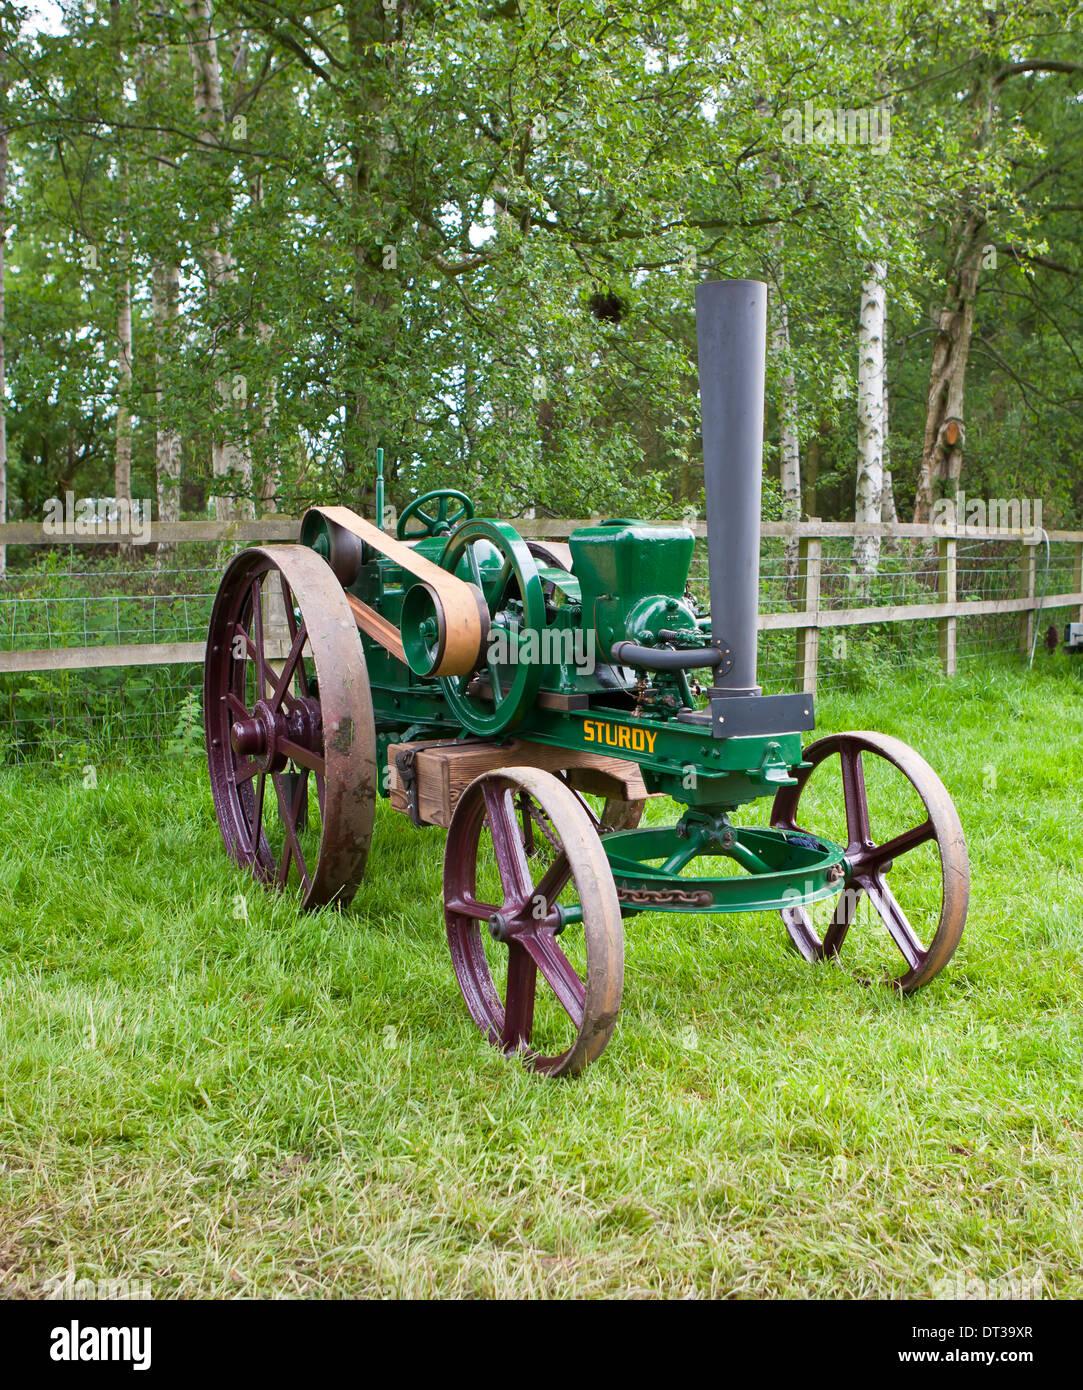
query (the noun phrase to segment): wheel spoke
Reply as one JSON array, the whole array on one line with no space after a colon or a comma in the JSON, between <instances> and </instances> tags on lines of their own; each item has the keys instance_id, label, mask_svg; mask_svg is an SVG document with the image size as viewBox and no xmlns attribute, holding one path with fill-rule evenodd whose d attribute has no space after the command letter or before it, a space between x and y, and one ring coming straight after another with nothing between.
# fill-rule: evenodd
<instances>
[{"instance_id":1,"label":"wheel spoke","mask_svg":"<svg viewBox=\"0 0 1083 1390\"><path fill-rule=\"evenodd\" d=\"M528 953L550 986L557 999L577 1029L582 1026L585 1001L585 985L561 949L551 928L542 927L521 933L516 939Z\"/></svg>"},{"instance_id":2,"label":"wheel spoke","mask_svg":"<svg viewBox=\"0 0 1083 1390\"><path fill-rule=\"evenodd\" d=\"M227 706L242 718L246 719L251 717L251 713L242 700L234 692L228 691L226 697Z\"/></svg>"},{"instance_id":3,"label":"wheel spoke","mask_svg":"<svg viewBox=\"0 0 1083 1390\"><path fill-rule=\"evenodd\" d=\"M861 891L860 886L850 885L844 889L835 907L831 923L824 937L823 944L824 955L838 955L848 930L853 922Z\"/></svg>"},{"instance_id":4,"label":"wheel spoke","mask_svg":"<svg viewBox=\"0 0 1083 1390\"><path fill-rule=\"evenodd\" d=\"M921 963L926 954L925 948L917 937L897 900L880 872L860 881L869 896L871 902L907 963L913 970Z\"/></svg>"},{"instance_id":5,"label":"wheel spoke","mask_svg":"<svg viewBox=\"0 0 1083 1390\"><path fill-rule=\"evenodd\" d=\"M252 584L254 656L255 655L258 698L265 698L268 680L264 644L262 601L262 576L258 576Z\"/></svg>"},{"instance_id":6,"label":"wheel spoke","mask_svg":"<svg viewBox=\"0 0 1083 1390\"><path fill-rule=\"evenodd\" d=\"M277 738L276 747L279 753L301 766L322 776L325 774L325 762L324 758L301 745L284 738Z\"/></svg>"},{"instance_id":7,"label":"wheel spoke","mask_svg":"<svg viewBox=\"0 0 1083 1390\"><path fill-rule=\"evenodd\" d=\"M277 710L289 685L293 678L304 645L307 640L307 632L303 621L294 635L289 652L273 689L269 704L272 711Z\"/></svg>"},{"instance_id":8,"label":"wheel spoke","mask_svg":"<svg viewBox=\"0 0 1083 1390\"><path fill-rule=\"evenodd\" d=\"M902 833L883 843L858 852L851 860L855 868L880 867L935 837L935 830L931 820L926 820L924 824Z\"/></svg>"},{"instance_id":9,"label":"wheel spoke","mask_svg":"<svg viewBox=\"0 0 1083 1390\"><path fill-rule=\"evenodd\" d=\"M566 854L562 849L547 870L532 894L532 900L542 899L547 916L571 877L571 868Z\"/></svg>"},{"instance_id":10,"label":"wheel spoke","mask_svg":"<svg viewBox=\"0 0 1083 1390\"><path fill-rule=\"evenodd\" d=\"M521 792L518 799L522 825L524 849L528 857L533 855L535 847L535 838L533 822L530 812L530 804L527 792Z\"/></svg>"},{"instance_id":11,"label":"wheel spoke","mask_svg":"<svg viewBox=\"0 0 1083 1390\"><path fill-rule=\"evenodd\" d=\"M808 913L803 905L798 904L781 910L780 914L795 947L802 957L810 963L823 957L823 948Z\"/></svg>"},{"instance_id":12,"label":"wheel spoke","mask_svg":"<svg viewBox=\"0 0 1083 1390\"><path fill-rule=\"evenodd\" d=\"M530 1041L533 1023L537 967L529 952L517 941L511 941L509 947L506 993L504 1011L504 1023L501 1040L507 1051L527 1046Z\"/></svg>"},{"instance_id":13,"label":"wheel spoke","mask_svg":"<svg viewBox=\"0 0 1083 1390\"><path fill-rule=\"evenodd\" d=\"M310 889L310 881L305 861L296 832L296 821L301 795L307 794L307 774L299 779L291 803L281 776L274 774L273 779L279 807L280 818L285 834L285 842L278 868L278 883L283 889L287 881L291 856L296 863L305 893Z\"/></svg>"},{"instance_id":14,"label":"wheel spoke","mask_svg":"<svg viewBox=\"0 0 1083 1390\"><path fill-rule=\"evenodd\" d=\"M506 905L517 910L525 904L531 895L532 879L515 815L510 787L486 781L483 788L485 804L505 898Z\"/></svg>"},{"instance_id":15,"label":"wheel spoke","mask_svg":"<svg viewBox=\"0 0 1083 1390\"><path fill-rule=\"evenodd\" d=\"M242 761L237 761L233 770L233 779L236 785L240 785L255 776L261 771L260 764L254 759Z\"/></svg>"},{"instance_id":16,"label":"wheel spoke","mask_svg":"<svg viewBox=\"0 0 1083 1390\"><path fill-rule=\"evenodd\" d=\"M872 844L871 831L861 752L860 748L847 742L840 749L844 801L850 850L857 850Z\"/></svg>"},{"instance_id":17,"label":"wheel spoke","mask_svg":"<svg viewBox=\"0 0 1083 1390\"><path fill-rule=\"evenodd\" d=\"M445 905L448 911L467 917L487 922L500 910L497 906L485 903L460 895L455 897L450 897L445 900Z\"/></svg>"},{"instance_id":18,"label":"wheel spoke","mask_svg":"<svg viewBox=\"0 0 1083 1390\"><path fill-rule=\"evenodd\" d=\"M250 850L254 853L258 852L260 842L262 813L265 792L266 774L260 771L255 793L255 804L251 827Z\"/></svg>"}]
</instances>

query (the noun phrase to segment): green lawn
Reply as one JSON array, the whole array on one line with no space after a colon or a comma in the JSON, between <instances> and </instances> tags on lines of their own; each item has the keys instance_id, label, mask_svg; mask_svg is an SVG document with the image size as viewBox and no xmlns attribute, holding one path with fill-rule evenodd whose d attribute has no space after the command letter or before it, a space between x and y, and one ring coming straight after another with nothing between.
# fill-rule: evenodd
<instances>
[{"instance_id":1,"label":"green lawn","mask_svg":"<svg viewBox=\"0 0 1083 1390\"><path fill-rule=\"evenodd\" d=\"M224 859L200 760L158 760L146 767L99 766L95 787L79 767L0 771L0 1295L34 1294L52 1277L150 1279L154 1295L741 1295L926 1297L945 1279L1034 1280L1052 1297L1083 1296L1083 1030L1081 1026L1083 671L1060 656L1039 676L996 670L929 689L915 680L873 694L822 699L819 729L878 728L916 745L947 781L964 821L974 870L971 917L955 960L924 992L906 1000L835 967L809 967L787 948L778 917L645 917L629 922L624 1006L615 1037L601 1060L572 1082L541 1082L481 1043L464 1009L447 954L440 907L442 831L419 831L382 806L366 881L349 912L307 916L254 887Z\"/></svg>"}]
</instances>

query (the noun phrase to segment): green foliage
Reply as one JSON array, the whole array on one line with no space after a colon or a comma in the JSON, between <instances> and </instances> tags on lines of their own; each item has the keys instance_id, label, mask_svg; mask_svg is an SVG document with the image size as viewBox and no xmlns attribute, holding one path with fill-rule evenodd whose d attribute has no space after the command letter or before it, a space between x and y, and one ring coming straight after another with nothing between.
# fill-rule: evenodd
<instances>
[{"instance_id":1,"label":"green foliage","mask_svg":"<svg viewBox=\"0 0 1083 1390\"><path fill-rule=\"evenodd\" d=\"M779 284L789 311L791 352L768 361L771 449L783 369L794 371L802 446L819 451L818 513L849 516L853 486L855 317L865 263L874 254L889 261L892 452L900 510L907 515L921 449L929 378L929 311L938 307L967 202L984 207L997 264L983 270L969 383L967 485L996 496L1038 491L1057 522L1079 518L1080 174L1079 35L1070 7L1002 5L994 16L952 0L878 11L844 0L813 13L793 1L741 11L703 0L667 0L644 14L626 5L433 3L258 7L221 0L211 15L222 69L223 115L196 109L190 57L204 37L190 10L76 1L60 33L22 33L5 110L13 147L8 240L9 512L30 518L63 489L109 494L118 396L116 308L119 285L131 277L135 319L133 492L154 495L156 435L175 429L183 440L187 511L200 515L210 494L242 486L209 475L212 442L246 443L257 489L270 487L283 511L330 498L370 507L373 450L385 447L389 500L401 507L418 490L452 482L498 512L677 511L700 492L692 292L703 276L754 275ZM890 141L882 146L790 138L795 114L871 109L890 100ZM153 320L150 287L158 270L180 271L180 313L174 326ZM998 83L989 138L976 141L974 91ZM1001 77L1007 65L1053 59L1066 69Z\"/></svg>"}]
</instances>

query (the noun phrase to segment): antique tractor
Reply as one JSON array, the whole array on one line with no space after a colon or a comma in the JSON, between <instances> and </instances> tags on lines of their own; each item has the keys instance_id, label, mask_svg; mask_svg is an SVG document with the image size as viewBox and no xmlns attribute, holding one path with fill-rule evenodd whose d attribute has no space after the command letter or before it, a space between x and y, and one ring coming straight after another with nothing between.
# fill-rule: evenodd
<instances>
[{"instance_id":1,"label":"antique tractor","mask_svg":"<svg viewBox=\"0 0 1083 1390\"><path fill-rule=\"evenodd\" d=\"M342 506L312 508L303 518L299 545L246 549L229 564L214 604L206 652L204 702L209 770L219 824L229 854L268 886L299 891L304 907L349 903L364 874L379 794L419 826L446 826L443 903L451 960L468 1010L486 1040L544 1074L574 1074L602 1053L616 1024L624 975L623 918L645 913L780 913L793 946L810 962L838 957L847 936L878 940L895 965L871 970L907 994L939 972L958 944L967 912L970 870L960 821L945 788L925 761L899 740L866 731L832 735L801 747L814 722L811 695L763 695L756 683L766 291L758 281L702 283L696 295L709 559L710 617L701 616L687 586L695 538L685 527L615 520L574 530L567 545L528 543L505 521L477 518L468 495L450 488L420 496L398 518L396 538ZM639 825L647 797L667 797L684 810L672 823ZM771 797L769 823L748 827L730 820L739 807ZM832 822L812 830L812 814ZM900 888L915 905L904 913Z\"/></svg>"}]
</instances>

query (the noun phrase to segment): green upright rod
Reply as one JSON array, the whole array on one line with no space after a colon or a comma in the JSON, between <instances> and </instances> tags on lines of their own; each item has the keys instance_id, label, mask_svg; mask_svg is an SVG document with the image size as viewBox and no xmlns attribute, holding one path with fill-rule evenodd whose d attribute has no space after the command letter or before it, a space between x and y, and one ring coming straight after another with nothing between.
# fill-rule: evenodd
<instances>
[{"instance_id":1,"label":"green upright rod","mask_svg":"<svg viewBox=\"0 0 1083 1390\"><path fill-rule=\"evenodd\" d=\"M384 489L383 466L383 447L377 447L376 506L376 525L382 529L384 522Z\"/></svg>"}]
</instances>

